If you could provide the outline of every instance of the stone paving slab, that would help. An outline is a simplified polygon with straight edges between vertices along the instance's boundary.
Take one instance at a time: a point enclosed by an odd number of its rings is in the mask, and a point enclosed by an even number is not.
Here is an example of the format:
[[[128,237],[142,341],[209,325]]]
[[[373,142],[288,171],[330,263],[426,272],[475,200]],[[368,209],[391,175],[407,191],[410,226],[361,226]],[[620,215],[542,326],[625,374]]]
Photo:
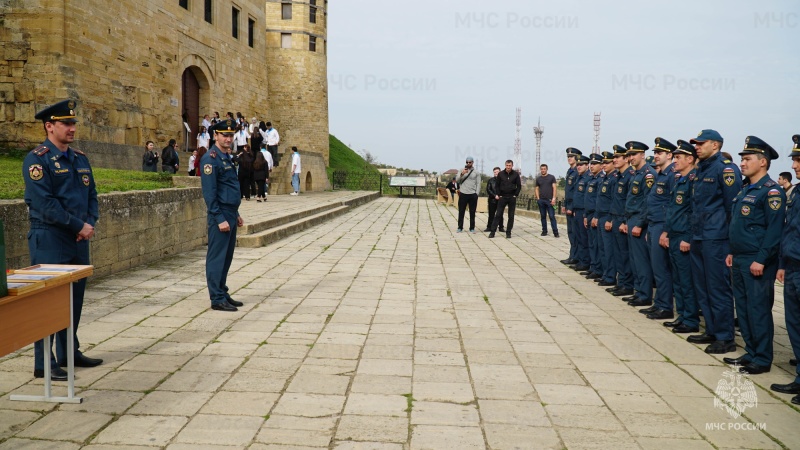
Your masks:
[[[518,216],[512,238],[487,239],[484,234],[455,233],[456,211],[428,200],[381,198],[318,226],[262,248],[237,250],[228,281],[233,296],[247,305],[234,314],[210,311],[204,281],[204,249],[89,282],[79,335],[86,353],[106,360],[101,367],[77,370],[77,393],[86,399],[80,405],[11,402],[9,393],[41,394],[43,381],[33,379],[31,346],[0,359],[0,449],[220,449],[327,449],[614,448],[800,448],[800,413],[787,396],[770,393],[768,384],[792,380],[780,285],[773,310],[776,326],[776,365],[770,373],[746,378],[754,382],[758,403],[736,418],[714,406],[714,391],[728,368],[720,360],[631,309],[558,262],[567,252],[567,238],[541,237],[538,219]],[[280,208],[313,208],[315,200],[312,196],[270,198],[268,204],[245,203],[244,220],[266,220]],[[54,394],[64,394],[64,383],[54,383]]]

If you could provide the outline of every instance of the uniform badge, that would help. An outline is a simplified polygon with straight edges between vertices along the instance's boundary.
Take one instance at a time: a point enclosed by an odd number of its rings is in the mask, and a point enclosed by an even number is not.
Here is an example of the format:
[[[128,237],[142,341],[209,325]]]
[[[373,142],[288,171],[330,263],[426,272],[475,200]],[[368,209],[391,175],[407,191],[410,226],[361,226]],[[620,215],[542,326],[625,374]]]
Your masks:
[[[652,188],[652,187],[654,183],[654,176],[651,174],[647,174],[645,178],[645,184],[646,184],[648,188]]]
[[[43,170],[42,166],[38,164],[34,164],[29,167],[29,175],[32,180],[37,181],[43,178]]]
[[[213,168],[211,164],[205,164],[203,170],[204,174],[207,175],[211,175],[213,171]]]
[[[584,187],[583,185],[579,185],[578,188],[579,191],[582,192],[584,191]]]
[[[743,216],[747,216],[750,214],[751,210],[750,206],[746,205],[743,205],[741,208],[741,213]]]
[[[768,193],[767,195],[770,196],[780,196],[780,191],[777,189],[771,189]]]
[[[82,177],[82,181],[85,186],[89,186],[90,182],[90,179],[88,175],[83,175]]]
[[[606,186],[602,186],[601,191],[602,193],[606,193],[607,189]]]
[[[733,169],[731,168],[727,168],[723,170],[723,179],[726,185],[730,187],[731,186],[733,186],[735,177],[735,173]]]
[[[59,162],[55,162],[55,164],[54,162],[55,168],[59,168],[60,170],[61,166]]]
[[[621,186],[619,186],[617,192],[621,194],[622,192],[623,194],[623,187]]]
[[[771,209],[776,210],[776,211],[780,209],[782,202],[780,197],[773,197],[768,200],[768,203]]]
[[[683,195],[679,194],[677,196],[676,194],[675,200],[676,204],[680,205],[682,204],[684,199]]]
[[[631,193],[635,195],[637,195],[639,193],[639,189],[638,186],[633,186],[631,189]]]
[[[662,187],[660,185],[658,188],[657,186],[656,193],[660,195],[664,193],[664,191]]]
[[[594,187],[592,186],[590,186],[588,190],[589,193],[590,191],[590,193],[594,191]]]

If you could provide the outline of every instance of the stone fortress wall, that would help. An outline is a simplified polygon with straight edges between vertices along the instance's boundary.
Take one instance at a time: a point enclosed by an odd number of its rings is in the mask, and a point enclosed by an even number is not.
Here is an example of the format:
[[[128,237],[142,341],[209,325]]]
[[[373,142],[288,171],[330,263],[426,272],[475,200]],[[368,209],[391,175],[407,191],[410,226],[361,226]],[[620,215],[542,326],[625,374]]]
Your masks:
[[[44,136],[41,123],[34,120],[35,112],[55,101],[69,97],[78,100],[76,147],[87,152],[94,166],[140,170],[142,149],[147,140],[153,140],[159,150],[172,138],[185,148],[185,133],[182,116],[189,110],[189,117],[219,111],[222,117],[228,110],[272,122],[281,134],[281,155],[293,145],[328,162],[328,118],[326,56],[327,1],[316,7],[316,24],[311,23],[309,2],[289,2],[293,19],[281,19],[283,5],[263,0],[85,0],[79,4],[62,0],[8,0],[0,5],[0,146],[18,147],[36,145]],[[314,180],[313,191],[327,188],[327,176],[319,164],[311,164],[303,175]],[[292,48],[280,48],[280,33],[291,33]],[[308,45],[310,29],[318,36],[316,52],[310,51]],[[238,38],[233,36],[234,14],[238,15]],[[184,166],[189,155],[180,154]],[[288,171],[282,161],[279,172]]]

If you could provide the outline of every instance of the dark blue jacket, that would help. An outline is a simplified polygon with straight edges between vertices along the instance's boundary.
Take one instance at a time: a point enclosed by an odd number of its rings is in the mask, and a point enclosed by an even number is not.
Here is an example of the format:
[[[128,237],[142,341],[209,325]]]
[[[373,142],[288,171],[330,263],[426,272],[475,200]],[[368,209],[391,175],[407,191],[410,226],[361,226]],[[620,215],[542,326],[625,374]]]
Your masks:
[[[635,169],[629,165],[628,168],[621,172],[619,171],[616,179],[617,181],[611,208],[611,214],[614,215],[625,216],[625,210],[630,182],[635,173]]]
[[[597,201],[602,172],[600,172],[596,175],[590,174],[587,186],[587,190],[585,199],[586,217],[590,220],[597,217],[596,211],[597,207]]]
[[[648,164],[644,164],[643,167],[636,171],[635,175],[632,177],[626,203],[625,210],[627,217],[627,223],[629,228],[638,227],[645,227],[647,224],[647,198],[649,193],[655,182],[655,170]]]
[[[713,156],[699,163],[692,198],[692,227],[694,240],[723,240],[728,239],[730,217],[733,200],[741,190],[742,183],[740,169],[729,160],[724,160],[722,154],[718,153]]]
[[[796,187],[787,201],[786,210],[786,221],[781,241],[781,267],[785,266],[789,262],[796,264],[800,264],[800,197],[797,195],[800,188]]]
[[[651,189],[647,199],[647,219],[649,223],[660,223],[666,221],[666,210],[672,198],[671,191],[676,179],[675,173],[672,164],[668,164],[662,171],[656,173],[655,186]]]
[[[583,175],[578,175],[576,186],[573,199],[573,209],[585,209],[585,201],[587,190],[589,178],[589,173],[588,168]]]
[[[219,150],[216,146],[212,146],[211,150],[202,156],[200,164],[202,191],[207,207],[209,225],[230,221],[238,218],[238,208],[241,203],[241,197],[240,186],[236,170],[229,156]]]
[[[578,175],[577,169],[575,167],[571,167],[567,172],[566,176],[565,185],[565,208],[571,211],[576,186]]]
[[[616,184],[618,171],[615,170],[608,174],[602,175],[598,184],[598,191],[596,211],[596,217],[602,221],[609,221],[610,217],[611,205]]]
[[[670,239],[680,239],[690,244],[692,232],[690,220],[692,211],[692,202],[691,197],[693,189],[693,184],[696,179],[696,169],[692,169],[685,177],[681,177],[678,172],[674,186],[672,187],[671,200],[666,210],[666,230]]]
[[[785,217],[786,198],[783,189],[766,175],[756,183],[745,186],[738,195],[734,198],[733,203],[729,230],[730,250],[734,257],[752,257],[755,262],[766,265],[777,261]]]

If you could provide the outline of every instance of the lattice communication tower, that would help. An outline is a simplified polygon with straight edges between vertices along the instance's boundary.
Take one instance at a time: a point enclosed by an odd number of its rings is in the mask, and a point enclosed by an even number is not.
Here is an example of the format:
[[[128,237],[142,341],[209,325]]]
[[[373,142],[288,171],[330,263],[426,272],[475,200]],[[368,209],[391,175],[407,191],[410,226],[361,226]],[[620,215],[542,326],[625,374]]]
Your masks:
[[[516,131],[514,149],[514,160],[516,167],[516,169],[521,175],[522,171],[522,162],[521,139],[521,108],[517,107],[516,110]]]
[[[541,124],[540,117],[537,125],[533,128],[535,136],[536,142],[536,167],[533,169],[537,171],[540,166],[541,168],[541,142],[544,130],[544,128]]]

